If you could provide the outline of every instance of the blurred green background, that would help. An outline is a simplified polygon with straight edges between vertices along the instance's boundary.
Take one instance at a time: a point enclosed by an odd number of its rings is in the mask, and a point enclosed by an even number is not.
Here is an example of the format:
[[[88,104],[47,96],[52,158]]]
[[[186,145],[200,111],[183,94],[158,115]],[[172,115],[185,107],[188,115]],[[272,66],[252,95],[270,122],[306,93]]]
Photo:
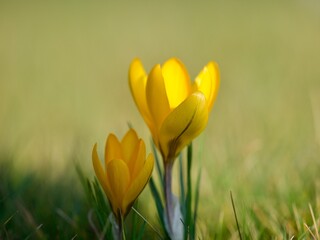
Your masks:
[[[294,206],[301,210],[301,219],[308,214],[308,204],[311,203],[319,217],[320,211],[320,2],[315,0],[269,1],[151,1],[60,1],[50,2],[36,1],[20,2],[0,1],[0,153],[2,162],[10,162],[11,172],[1,165],[0,178],[6,176],[15,182],[29,174],[36,176],[45,184],[61,183],[72,186],[79,186],[74,168],[74,161],[79,163],[88,175],[92,178],[91,153],[93,143],[98,142],[101,152],[107,135],[112,131],[120,137],[127,131],[127,122],[131,122],[139,134],[148,142],[150,135],[130,95],[127,76],[129,64],[134,57],[140,57],[148,72],[154,65],[174,56],[184,61],[192,80],[207,62],[214,60],[219,64],[221,73],[221,87],[206,130],[195,142],[195,174],[200,164],[203,170],[199,216],[199,228],[204,236],[215,237],[220,228],[230,237],[234,237],[236,230],[228,191],[233,192],[240,214],[250,226],[259,223],[275,235],[280,234],[290,220]],[[274,225],[263,217],[263,210],[277,216]],[[4,188],[6,179],[2,179],[2,188],[14,194],[16,186]],[[257,221],[249,222],[247,215],[254,214]],[[2,216],[1,225],[8,219],[10,214]],[[251,233],[254,238],[259,236],[261,227],[256,227],[257,235]],[[68,201],[65,208],[73,203]],[[81,188],[76,192],[81,196]]]

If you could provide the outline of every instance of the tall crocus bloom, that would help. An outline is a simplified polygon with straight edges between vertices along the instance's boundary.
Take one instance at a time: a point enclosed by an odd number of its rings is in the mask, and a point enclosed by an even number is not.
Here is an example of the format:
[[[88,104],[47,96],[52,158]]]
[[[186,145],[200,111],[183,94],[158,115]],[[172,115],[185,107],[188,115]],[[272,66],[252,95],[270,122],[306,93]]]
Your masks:
[[[105,167],[103,167],[97,153],[97,146],[95,143],[92,153],[93,166],[97,177],[107,197],[112,208],[113,213],[119,223],[129,212],[134,202],[146,185],[151,175],[154,164],[154,159],[151,152],[146,159],[146,148],[143,140],[138,138],[136,132],[131,128],[126,134],[120,142],[114,134],[110,134],[107,139],[105,149]]]
[[[219,87],[219,71],[216,62],[209,62],[202,70],[192,84],[186,69],[180,60],[173,58],[167,61],[161,66],[158,64],[154,66],[149,75],[147,75],[141,62],[139,59],[134,59],[131,64],[129,71],[129,83],[132,95],[139,110],[150,130],[155,144],[162,154],[164,161],[173,161],[183,148],[202,132],[206,125],[208,120],[208,116],[217,95]]]
[[[214,103],[219,87],[219,72],[217,64],[213,62],[209,62],[198,75],[192,84],[186,69],[180,60],[173,58],[165,62],[162,66],[158,64],[154,66],[148,75],[139,59],[134,59],[130,65],[129,74],[129,83],[132,95],[139,110],[150,130],[155,144],[161,153],[164,163],[164,188],[166,208],[167,230],[172,239],[180,239],[182,234],[176,232],[176,222],[180,223],[180,215],[173,209],[180,209],[175,206],[174,197],[172,193],[172,168],[174,160],[181,150],[203,131],[207,123],[209,113]]]

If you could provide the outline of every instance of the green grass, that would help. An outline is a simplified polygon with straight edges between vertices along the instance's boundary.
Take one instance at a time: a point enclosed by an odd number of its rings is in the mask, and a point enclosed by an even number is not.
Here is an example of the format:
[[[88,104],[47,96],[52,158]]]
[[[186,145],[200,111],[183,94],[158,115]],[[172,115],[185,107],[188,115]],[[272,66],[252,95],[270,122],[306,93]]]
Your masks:
[[[313,239],[304,223],[316,234],[309,203],[319,227],[320,209],[320,43],[320,3],[314,0],[302,1],[232,1],[173,2],[169,1],[157,2],[152,1],[112,3],[77,1],[46,3],[39,1],[20,2],[1,1],[0,6],[0,213],[0,239],[49,238],[70,239],[74,237],[91,239],[95,235],[88,221],[88,213],[92,207],[86,198],[76,173],[74,161],[80,164],[88,178],[93,179],[91,152],[94,142],[103,145],[108,132],[124,135],[129,121],[147,142],[150,135],[131,98],[127,81],[127,74],[130,61],[137,56],[141,58],[148,70],[155,64],[164,62],[168,57],[177,56],[184,62],[193,78],[208,61],[215,60],[219,64],[221,72],[221,88],[206,130],[194,143],[193,180],[197,177],[198,167],[203,167],[198,214],[198,233],[202,239],[239,239],[230,197],[232,190],[243,239],[291,239]],[[149,202],[150,193],[147,189],[140,200],[148,203],[141,213],[156,226],[155,206]],[[174,175],[178,181],[178,166]]]
[[[55,236],[63,239],[80,238],[92,238],[94,235],[88,224],[88,220],[87,215],[89,211],[89,205],[85,200],[82,190],[71,175],[64,176],[63,181],[49,181],[36,173],[20,173],[16,176],[18,171],[11,165],[14,160],[9,157],[4,158],[2,156],[0,166],[1,166],[0,185],[0,221],[1,226],[0,231],[0,239],[47,239]],[[71,174],[74,176],[75,169],[72,169]]]

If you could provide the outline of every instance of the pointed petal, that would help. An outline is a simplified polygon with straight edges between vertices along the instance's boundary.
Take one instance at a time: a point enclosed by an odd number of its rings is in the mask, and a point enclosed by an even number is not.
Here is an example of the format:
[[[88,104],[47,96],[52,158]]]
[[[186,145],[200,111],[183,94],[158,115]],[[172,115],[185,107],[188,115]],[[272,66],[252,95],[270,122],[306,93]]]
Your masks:
[[[97,149],[97,144],[95,144],[92,153],[92,161],[95,172],[98,179],[101,184],[101,185],[105,185],[106,180],[106,176],[102,166],[100,160],[98,156]]]
[[[121,147],[120,143],[115,135],[111,133],[108,137],[106,142],[105,149],[105,166],[107,166],[108,162],[112,160],[113,159],[121,159],[122,157],[121,151]]]
[[[146,93],[147,75],[140,60],[138,59],[134,59],[131,64],[129,70],[129,84],[132,95],[135,102],[140,112],[144,119],[148,126],[152,121],[148,108],[148,106],[146,100]]]
[[[123,212],[129,211],[128,210],[128,208],[131,207],[134,202],[139,195],[147,184],[150,177],[151,176],[154,164],[154,159],[152,154],[149,154],[142,169],[141,170],[138,174],[136,178],[132,180],[132,182],[124,198],[122,206]]]
[[[130,182],[130,175],[129,170],[126,164],[123,160],[119,159],[115,159],[110,161],[107,166],[107,171],[108,175],[107,175],[112,194],[113,194],[114,198],[112,204],[114,208],[114,212],[121,208],[124,197]]]
[[[145,78],[147,75],[141,62],[140,59],[136,58],[131,62],[131,64],[129,70],[129,78],[130,84],[133,83],[135,84],[138,81],[142,78]]]
[[[98,156],[97,149],[97,144],[95,144],[92,153],[92,160],[94,169],[97,177],[110,202],[113,202],[113,197],[109,184],[107,180],[107,176],[101,164],[100,160]]]
[[[165,86],[160,65],[156,65],[152,70],[150,74],[149,75],[147,82],[146,91],[147,103],[153,120],[157,131],[159,130],[162,123],[165,118],[166,118],[170,111],[169,103],[168,100]]]
[[[129,69],[129,84],[132,95],[135,102],[141,115],[148,126],[155,142],[156,143],[158,142],[157,137],[157,131],[150,112],[148,108],[148,106],[146,98],[146,91],[147,79],[148,77],[146,73],[140,60],[136,58],[132,62]]]
[[[123,138],[121,142],[121,150],[123,158],[122,158],[126,163],[127,164],[129,163],[137,147],[138,142],[139,140],[137,135],[135,131],[131,128],[126,134]]]
[[[159,136],[160,136],[160,142],[162,154],[167,158],[175,158],[180,151],[187,145],[197,136],[198,136],[205,127],[207,123],[208,119],[208,109],[205,97],[203,93],[199,92],[196,92],[191,95],[171,113],[169,115],[165,120],[161,128]]]
[[[217,95],[220,83],[220,77],[218,65],[214,62],[209,62],[203,69],[199,74],[196,79],[194,85],[195,85],[195,89],[202,92],[202,93],[206,96],[209,112],[212,107],[215,99]]]
[[[140,140],[138,145],[137,146],[137,152],[133,159],[132,158],[132,163],[131,174],[132,178],[135,178],[138,174],[142,168],[145,162],[146,154],[146,148],[144,142],[141,140]]]
[[[172,58],[165,62],[165,63],[162,67],[162,72],[165,83],[165,86],[170,106],[171,109],[176,108],[180,103],[184,101],[190,93],[191,91],[191,84],[189,76],[185,67],[181,61],[175,58]]]

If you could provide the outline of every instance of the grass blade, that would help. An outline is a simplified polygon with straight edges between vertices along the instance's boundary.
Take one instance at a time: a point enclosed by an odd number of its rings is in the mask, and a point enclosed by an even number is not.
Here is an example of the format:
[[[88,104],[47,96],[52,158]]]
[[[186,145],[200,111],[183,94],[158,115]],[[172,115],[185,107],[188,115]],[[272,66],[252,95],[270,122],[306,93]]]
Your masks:
[[[310,235],[311,235],[314,240],[318,240],[317,239],[310,228],[305,222],[304,225],[307,229],[308,230]]]
[[[196,233],[196,225],[198,209],[199,198],[200,186],[202,171],[200,167],[199,172],[197,178],[196,186],[195,191],[195,195],[194,212],[193,221],[192,226],[190,231],[190,235],[191,235],[193,239],[195,239]]]
[[[320,239],[319,233],[318,229],[317,222],[315,219],[314,213],[312,207],[310,203],[309,204],[309,208],[312,218],[315,230],[315,232],[317,239]]]
[[[239,236],[240,240],[242,240],[242,237],[240,229],[237,215],[234,202],[232,194],[232,191],[230,191],[230,194],[232,205],[235,218],[237,227],[239,234]]]
[[[144,223],[147,223],[150,227],[160,238],[160,239],[164,239],[163,238],[159,231],[154,227],[152,225],[148,220],[144,217],[133,207],[131,209],[141,218],[143,219]]]

